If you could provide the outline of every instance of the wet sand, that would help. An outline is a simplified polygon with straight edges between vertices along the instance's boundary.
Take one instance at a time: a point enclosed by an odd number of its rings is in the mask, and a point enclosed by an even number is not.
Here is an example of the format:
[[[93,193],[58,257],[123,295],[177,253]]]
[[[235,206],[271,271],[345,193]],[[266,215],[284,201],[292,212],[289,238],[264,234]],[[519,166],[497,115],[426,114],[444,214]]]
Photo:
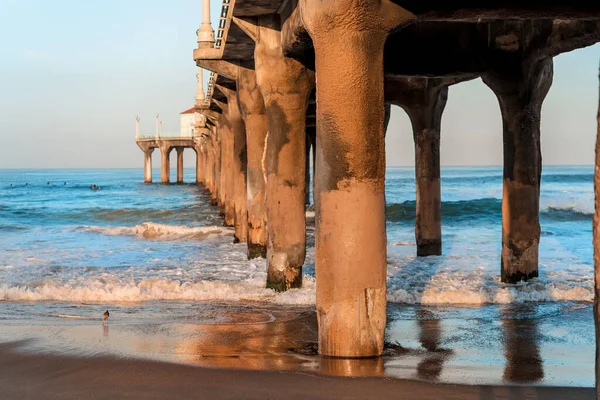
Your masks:
[[[434,384],[424,382],[375,378],[353,378],[327,377],[289,372],[276,372],[202,368],[170,363],[101,356],[93,357],[71,357],[17,352],[20,343],[0,345],[0,386],[3,398],[10,399],[165,399],[386,399],[559,399],[593,399],[594,390],[577,388],[469,386]]]
[[[368,359],[334,359],[316,355],[317,324],[314,308],[255,304],[173,303],[165,315],[143,314],[153,304],[90,305],[70,306],[70,314],[64,314],[66,304],[44,305],[49,310],[63,310],[59,313],[37,314],[39,303],[35,303],[36,313],[31,312],[32,304],[3,303],[11,312],[0,315],[0,389],[9,395],[2,398],[81,398],[83,392],[88,398],[231,398],[244,399],[313,398],[384,399],[388,398],[427,399],[499,399],[520,398],[543,399],[593,399],[593,324],[590,305],[573,304],[527,305],[480,308],[432,307],[389,305],[388,310],[387,346],[383,357]],[[100,322],[105,307],[111,308],[111,318],[106,325]]]

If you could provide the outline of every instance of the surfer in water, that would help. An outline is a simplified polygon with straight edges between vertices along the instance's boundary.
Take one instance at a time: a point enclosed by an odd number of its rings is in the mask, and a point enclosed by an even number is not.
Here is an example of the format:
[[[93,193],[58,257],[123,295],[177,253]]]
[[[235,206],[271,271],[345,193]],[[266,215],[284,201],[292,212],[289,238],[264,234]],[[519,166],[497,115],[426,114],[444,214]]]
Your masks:
[[[100,186],[99,188],[96,184],[94,184],[90,186],[90,189],[95,190],[100,190]]]

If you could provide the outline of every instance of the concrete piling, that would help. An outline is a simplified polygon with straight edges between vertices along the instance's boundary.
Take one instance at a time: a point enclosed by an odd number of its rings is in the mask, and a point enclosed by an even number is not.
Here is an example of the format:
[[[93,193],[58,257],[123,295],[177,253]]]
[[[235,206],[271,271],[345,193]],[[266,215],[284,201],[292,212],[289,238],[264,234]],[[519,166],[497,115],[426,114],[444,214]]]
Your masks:
[[[520,59],[513,64],[501,65],[483,77],[484,82],[493,90],[499,101],[503,124],[504,159],[502,213],[502,235],[501,278],[503,282],[513,283],[538,276],[538,250],[540,237],[539,206],[540,186],[542,163],[540,141],[540,122],[542,103],[552,83],[553,71],[552,58],[541,61],[528,63]]]

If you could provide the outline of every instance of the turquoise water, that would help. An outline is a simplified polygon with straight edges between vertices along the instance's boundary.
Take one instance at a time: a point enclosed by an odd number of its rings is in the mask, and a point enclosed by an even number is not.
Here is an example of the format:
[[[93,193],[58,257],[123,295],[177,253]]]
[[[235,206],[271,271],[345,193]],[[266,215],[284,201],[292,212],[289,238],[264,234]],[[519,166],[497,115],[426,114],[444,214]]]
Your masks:
[[[107,169],[103,170],[0,170],[0,300],[108,302],[148,300],[254,300],[290,304],[313,304],[315,299],[314,266],[314,248],[308,248],[303,289],[278,294],[263,288],[266,276],[264,260],[246,260],[244,244],[233,244],[232,230],[224,227],[215,207],[209,205],[206,191],[194,184],[172,185],[142,184],[142,169]],[[414,221],[414,168],[388,168],[386,185],[388,245],[388,298],[391,302],[417,304],[495,304],[529,302],[591,301],[593,280],[591,225],[593,210],[593,167],[545,167],[542,182],[541,211],[540,277],[526,284],[506,285],[499,282],[501,227],[501,168],[497,167],[443,168],[442,175],[443,257],[415,258]],[[194,170],[185,170],[185,180],[193,182]],[[90,190],[90,184],[97,184],[102,190]]]

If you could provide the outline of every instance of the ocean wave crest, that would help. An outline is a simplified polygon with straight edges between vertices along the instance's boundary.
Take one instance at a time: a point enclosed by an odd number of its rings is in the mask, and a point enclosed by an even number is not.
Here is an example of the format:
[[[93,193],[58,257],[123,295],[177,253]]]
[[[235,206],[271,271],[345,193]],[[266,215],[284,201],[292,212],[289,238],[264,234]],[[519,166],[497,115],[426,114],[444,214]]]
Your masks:
[[[480,199],[442,202],[442,218],[452,219],[454,222],[469,221],[479,218],[501,218],[502,206],[502,200],[497,198],[482,198]],[[557,220],[586,220],[591,218],[594,214],[593,201],[586,199],[554,199],[550,201],[542,202],[540,208],[540,215],[546,218]],[[414,221],[416,217],[416,201],[404,201],[406,202],[388,204],[386,208],[386,220],[393,222],[397,222]]]
[[[172,301],[253,301],[273,302],[279,304],[288,304],[305,305],[314,304],[315,294],[315,279],[305,275],[302,289],[293,289],[284,293],[278,293],[271,289],[265,288],[264,279],[253,279],[235,282],[227,281],[214,281],[184,282],[166,279],[147,279],[137,282],[133,281],[117,282],[104,282],[100,280],[88,280],[81,283],[64,283],[45,280],[34,285],[10,286],[5,284],[0,286],[0,300],[11,301],[54,301],[77,302],[130,302],[163,300]]]
[[[205,240],[213,237],[232,236],[234,231],[230,228],[213,226],[193,227],[170,225],[159,224],[151,222],[146,222],[139,225],[128,227],[113,227],[85,226],[79,227],[78,230],[86,232],[95,232],[103,235],[116,236],[135,236],[147,239],[174,240]]]
[[[167,279],[147,279],[140,281],[107,282],[100,280],[88,280],[82,283],[60,283],[48,279],[28,285],[12,286],[6,284],[0,285],[0,301],[54,301],[77,302],[106,302],[173,301],[247,301],[294,305],[314,305],[316,297],[316,282],[314,277],[305,275],[303,279],[303,288],[280,293],[265,288],[263,279],[258,278],[241,281],[213,281],[185,282]],[[438,285],[432,284],[419,288],[414,285],[403,285],[388,277],[387,299],[389,303],[433,305],[456,305],[475,306],[489,304],[502,304],[536,302],[556,302],[563,301],[592,302],[594,295],[592,285],[565,282],[536,280],[515,285],[494,284],[481,286],[476,282],[458,282],[454,279]]]

